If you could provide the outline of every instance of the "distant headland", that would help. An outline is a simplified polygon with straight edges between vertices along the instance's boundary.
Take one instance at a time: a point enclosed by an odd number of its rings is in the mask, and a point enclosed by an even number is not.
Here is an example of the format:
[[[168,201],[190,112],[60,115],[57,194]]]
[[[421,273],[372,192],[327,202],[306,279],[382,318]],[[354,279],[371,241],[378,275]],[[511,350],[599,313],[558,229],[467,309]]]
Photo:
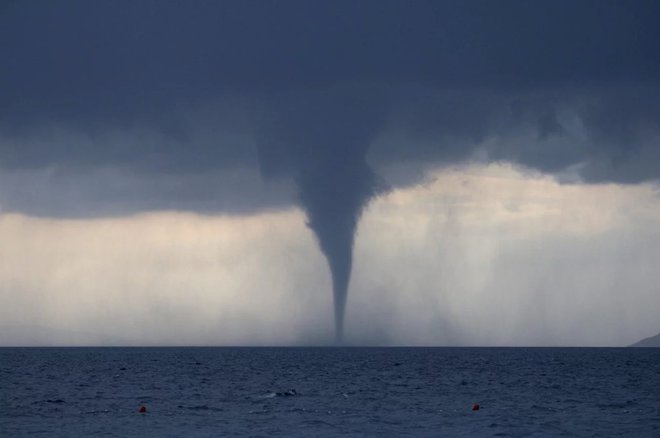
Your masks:
[[[659,334],[654,336],[643,339],[629,346],[632,347],[660,347],[660,332]]]

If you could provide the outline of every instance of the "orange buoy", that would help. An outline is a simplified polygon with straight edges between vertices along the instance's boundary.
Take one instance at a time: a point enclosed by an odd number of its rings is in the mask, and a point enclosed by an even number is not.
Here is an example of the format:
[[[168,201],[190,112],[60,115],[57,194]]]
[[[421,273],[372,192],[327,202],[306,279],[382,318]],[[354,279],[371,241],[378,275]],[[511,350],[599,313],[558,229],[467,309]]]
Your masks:
[[[476,403],[472,405],[472,411],[478,411],[480,409],[480,405],[477,403]]]
[[[146,407],[142,405],[142,406],[139,407],[138,410],[139,413],[146,413]]]

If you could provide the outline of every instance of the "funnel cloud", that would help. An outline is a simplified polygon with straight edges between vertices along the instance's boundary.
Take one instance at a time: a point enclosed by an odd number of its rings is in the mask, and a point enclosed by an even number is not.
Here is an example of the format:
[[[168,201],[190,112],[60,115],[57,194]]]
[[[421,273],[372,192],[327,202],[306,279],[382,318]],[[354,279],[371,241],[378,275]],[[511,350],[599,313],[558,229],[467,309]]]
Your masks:
[[[261,169],[265,176],[274,176],[282,173],[292,175],[298,190],[298,198],[307,216],[307,225],[314,232],[320,248],[327,260],[332,279],[335,325],[335,341],[340,344],[343,340],[344,318],[352,267],[352,255],[356,229],[361,213],[368,202],[378,191],[377,179],[366,161],[366,155],[375,134],[380,127],[382,105],[375,105],[379,100],[363,93],[353,93],[349,90],[339,90],[333,89],[273,100],[269,109],[270,120],[261,124],[267,127],[260,132],[258,147]]]
[[[329,161],[325,161],[321,168],[303,170],[298,179],[300,190],[300,199],[308,218],[308,226],[314,231],[322,251],[327,259],[332,276],[335,320],[336,342],[342,343],[344,318],[352,266],[352,256],[355,233],[358,220],[365,205],[374,194],[375,186],[373,174],[363,157],[339,156]]]

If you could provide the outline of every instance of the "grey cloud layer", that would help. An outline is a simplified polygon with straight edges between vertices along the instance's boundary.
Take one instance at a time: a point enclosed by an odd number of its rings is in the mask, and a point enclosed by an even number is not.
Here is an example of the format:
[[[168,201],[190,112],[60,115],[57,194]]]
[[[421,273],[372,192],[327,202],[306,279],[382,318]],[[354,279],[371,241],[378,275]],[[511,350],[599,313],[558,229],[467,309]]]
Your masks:
[[[271,195],[272,179],[263,184],[254,169],[266,177],[277,175],[300,181],[321,163],[370,161],[378,171],[400,163],[449,164],[473,158],[515,161],[553,174],[570,170],[588,181],[634,182],[657,179],[660,171],[660,59],[657,55],[659,4],[653,1],[465,2],[259,2],[44,2],[9,2],[0,9],[0,52],[6,63],[0,74],[0,160],[5,195],[0,200],[2,208],[65,216],[75,204],[82,213],[168,208],[241,211],[290,202],[278,189]],[[103,197],[92,192],[105,192],[101,176],[109,172],[140,175]],[[200,183],[200,175],[245,172],[242,184]],[[66,172],[70,184],[86,185],[88,194],[59,188],[56,172]],[[42,193],[50,202],[27,201],[20,193]],[[417,180],[418,170],[389,182],[395,184]],[[187,202],[192,195],[200,202]]]
[[[15,109],[22,108],[28,112],[56,110],[71,114],[112,114],[116,116],[186,99],[192,100],[228,91],[259,92],[333,84],[337,82],[385,81],[390,83],[419,82],[444,88],[484,86],[496,88],[535,88],[542,84],[569,83],[588,81],[656,81],[660,70],[656,47],[660,33],[656,25],[660,6],[652,0],[630,2],[603,0],[531,3],[523,0],[442,2],[364,1],[359,2],[251,1],[181,3],[152,1],[124,2],[78,0],[67,2],[13,2],[2,9],[2,50],[10,68],[3,69],[4,101]]]

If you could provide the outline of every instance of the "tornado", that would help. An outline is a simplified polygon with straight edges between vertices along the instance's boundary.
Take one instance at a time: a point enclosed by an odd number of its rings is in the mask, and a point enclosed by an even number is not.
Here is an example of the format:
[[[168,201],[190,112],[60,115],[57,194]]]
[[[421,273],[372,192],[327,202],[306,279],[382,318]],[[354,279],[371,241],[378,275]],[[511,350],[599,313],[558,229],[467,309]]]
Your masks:
[[[335,326],[335,339],[338,344],[343,342],[345,312],[352,267],[353,244],[358,221],[364,207],[375,193],[375,178],[363,157],[347,156],[340,155],[319,163],[319,167],[304,171],[297,179],[300,195],[300,200],[308,218],[307,225],[315,234],[320,248],[327,260],[332,278]]]
[[[373,96],[334,89],[300,95],[281,97],[271,103],[268,117],[261,119],[257,133],[257,148],[262,174],[268,177],[279,174],[291,176],[298,190],[298,200],[307,217],[307,226],[313,231],[319,246],[327,261],[331,276],[334,305],[335,340],[338,345],[344,342],[344,323],[352,266],[354,240],[359,219],[366,205],[381,189],[377,179],[367,162],[367,153],[375,135],[381,125],[382,113]]]

